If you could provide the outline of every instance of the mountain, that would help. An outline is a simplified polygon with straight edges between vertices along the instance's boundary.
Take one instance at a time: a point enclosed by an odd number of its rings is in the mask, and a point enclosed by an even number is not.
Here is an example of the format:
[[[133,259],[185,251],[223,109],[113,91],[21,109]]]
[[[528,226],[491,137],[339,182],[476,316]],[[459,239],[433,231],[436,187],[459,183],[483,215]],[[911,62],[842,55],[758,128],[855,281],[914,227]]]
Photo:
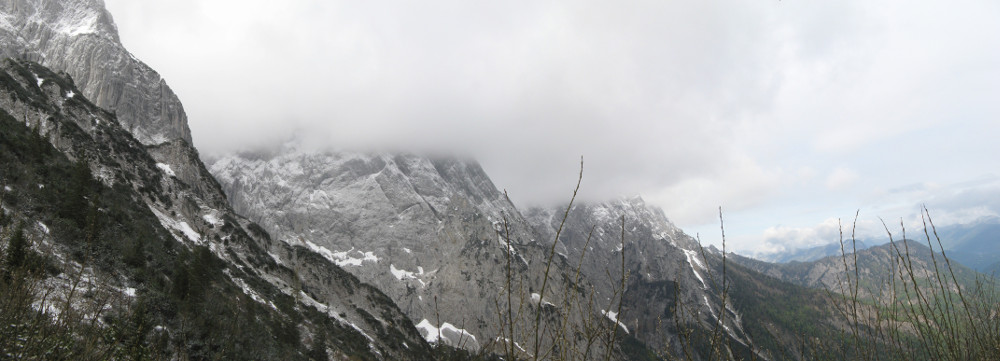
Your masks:
[[[150,312],[132,312],[135,317],[150,317],[159,324],[137,344],[155,348],[161,355],[182,358],[312,358],[321,354],[366,359],[428,359],[431,351],[413,325],[382,292],[364,283],[306,247],[273,241],[259,226],[234,213],[220,187],[201,162],[191,142],[182,106],[157,73],[130,55],[118,41],[117,30],[101,1],[14,0],[0,4],[0,42],[3,55],[21,60],[5,60],[0,78],[0,102],[5,130],[5,157],[3,209],[7,223],[3,233],[27,236],[48,270],[38,281],[51,293],[77,289],[72,278],[88,280],[86,295],[102,292],[123,295],[115,311],[125,312],[139,307]],[[65,184],[67,172],[74,183]]]
[[[584,300],[589,281],[570,278],[571,270],[564,258],[548,263],[547,251],[515,206],[498,190],[479,165],[473,161],[444,157],[426,157],[402,153],[373,153],[338,151],[302,151],[289,144],[277,149],[264,152],[234,154],[220,158],[210,166],[236,210],[255,220],[280,240],[313,248],[361,279],[383,290],[405,311],[427,339],[473,350],[509,343],[511,331],[501,325],[507,320],[525,327],[536,321],[532,315],[550,306],[558,309],[571,299]],[[577,326],[596,311],[576,312],[566,318]],[[536,344],[532,337],[512,337],[518,348]],[[558,318],[545,317],[546,328],[557,328]],[[512,307],[523,308],[528,304],[529,311],[513,312]],[[508,290],[512,293],[510,301],[505,295]],[[439,335],[443,328],[452,332]]]
[[[929,229],[927,236],[920,230],[916,239],[926,246],[926,239],[929,234],[933,247],[939,247],[937,240],[939,238],[947,256],[953,261],[983,273],[989,274],[991,270],[1000,267],[1000,218],[992,217],[984,217],[973,222],[961,224],[955,224]],[[769,254],[756,255],[751,258],[773,263],[804,262],[815,261],[830,256],[839,256],[841,251],[839,242],[826,245]],[[876,239],[864,241],[859,240],[856,246],[858,250],[866,249],[871,244],[885,244],[889,243],[889,238]],[[845,246],[850,247],[850,243]]]
[[[65,72],[73,78],[81,94],[100,107],[114,112],[124,128],[143,144],[150,145],[178,139],[191,143],[191,137],[184,111],[178,98],[158,73],[134,57],[121,45],[116,26],[101,0],[10,0],[0,3],[0,58],[11,57],[35,61],[58,72]]]
[[[852,253],[849,249],[844,256],[836,255],[809,262],[793,262],[781,264],[770,263],[734,255],[735,262],[775,278],[806,287],[830,290],[837,293],[843,293],[851,288],[852,282],[857,282],[858,275],[862,276],[858,292],[862,298],[875,298],[886,297],[880,292],[887,291],[885,286],[899,280],[901,274],[909,281],[910,271],[917,281],[922,283],[936,284],[936,270],[940,270],[941,274],[948,275],[950,266],[960,284],[967,290],[977,289],[977,279],[981,274],[952,260],[949,266],[939,251],[932,252],[925,242],[906,240],[872,247]]]
[[[957,262],[983,273],[990,274],[1000,268],[1000,219],[993,217],[987,217],[968,224],[958,224],[941,227],[937,229],[937,233],[946,251],[948,257]],[[936,238],[931,234],[936,243]]]
[[[544,240],[555,240],[555,234],[561,224],[563,229],[555,247],[560,256],[580,265],[579,270],[597,286],[597,293],[610,293],[621,276],[620,264],[624,261],[628,282],[623,298],[622,322],[633,330],[637,338],[653,349],[676,357],[711,358],[710,348],[696,339],[684,338],[685,333],[713,337],[722,337],[731,352],[741,358],[796,359],[804,357],[801,340],[811,338],[827,339],[839,332],[834,318],[833,305],[820,293],[772,279],[724,259],[723,253],[714,247],[702,248],[697,240],[688,235],[668,220],[661,209],[648,205],[639,196],[596,204],[581,203],[573,206],[563,222],[566,206],[529,209],[526,217]]]
[[[375,359],[426,359],[430,351],[415,329],[387,297],[306,248],[271,241],[259,227],[236,214],[220,198],[206,199],[177,177],[169,165],[157,163],[148,150],[120,126],[114,115],[89,102],[70,79],[32,62],[5,60],[0,70],[0,115],[3,119],[3,210],[7,234],[15,228],[25,230],[46,269],[40,280],[48,297],[65,299],[66,304],[87,305],[86,296],[109,294],[122,301],[110,314],[124,315],[139,306],[149,311],[137,314],[151,324],[138,339],[159,346],[150,351],[176,357],[277,358],[308,358],[303,342],[321,353]],[[27,123],[13,114],[32,114]],[[78,289],[82,296],[74,300],[72,290]],[[74,309],[85,316],[91,311]]]
[[[227,155],[209,165],[236,210],[253,219],[279,239],[315,249],[363,280],[383,290],[406,312],[428,340],[436,340],[439,325],[449,324],[454,332],[442,342],[473,349],[511,333],[499,328],[507,285],[507,250],[511,250],[515,277],[524,282],[513,299],[532,297],[531,304],[566,309],[567,300],[587,300],[589,310],[599,318],[616,321],[629,340],[622,343],[620,358],[635,359],[658,352],[680,356],[686,346],[699,358],[711,358],[705,345],[710,337],[721,337],[734,353],[747,357],[758,356],[778,357],[797,349],[801,336],[794,327],[812,322],[814,329],[806,334],[816,337],[831,337],[837,329],[831,320],[833,307],[819,292],[772,280],[756,272],[731,264],[726,271],[741,284],[726,287],[741,296],[733,299],[722,288],[723,254],[715,249],[702,250],[696,241],[668,221],[661,211],[636,198],[601,204],[576,204],[571,210],[554,245],[566,206],[521,212],[498,190],[479,165],[472,161],[401,153],[299,150],[290,142],[278,148]],[[543,298],[539,294],[549,255],[553,255],[548,288]],[[779,294],[787,308],[779,311],[766,310]],[[622,252],[628,277],[622,294]],[[569,323],[583,329],[587,316]],[[624,246],[620,220],[624,215]],[[748,317],[740,306],[754,311]],[[518,345],[534,341],[521,339]]]
[[[155,146],[149,149],[156,161],[170,166],[175,172],[175,176],[190,186],[203,199],[210,199],[220,204],[225,202],[223,194],[201,162],[193,145],[182,103],[158,73],[129,53],[120,42],[118,33],[111,14],[106,10],[102,0],[11,0],[0,3],[0,58],[9,57],[34,61],[72,78],[80,96],[94,101],[96,105],[113,113],[123,127],[144,146]],[[11,113],[15,117],[27,122],[36,120],[37,114]]]
[[[642,340],[660,349],[666,347],[665,340],[671,340],[671,347],[677,348],[679,341],[657,331],[668,329],[651,316],[670,316],[675,303],[691,307],[694,320],[683,320],[711,325],[720,322],[719,314],[725,313],[730,337],[742,343],[746,342],[746,335],[742,333],[743,326],[737,312],[729,307],[722,307],[714,289],[718,288],[710,273],[714,273],[698,243],[667,220],[661,210],[647,206],[640,197],[600,204],[578,204],[571,209],[565,223],[562,222],[566,206],[550,208],[532,208],[526,212],[528,220],[546,242],[555,240],[556,231],[562,226],[563,230],[555,247],[558,256],[576,265],[583,259],[580,272],[595,283],[599,299],[608,298],[621,282],[621,256],[624,248],[625,267],[630,279],[625,297],[629,298],[644,288],[657,286],[675,290],[676,294],[652,294],[660,297],[627,303],[621,318],[635,333],[648,336]]]

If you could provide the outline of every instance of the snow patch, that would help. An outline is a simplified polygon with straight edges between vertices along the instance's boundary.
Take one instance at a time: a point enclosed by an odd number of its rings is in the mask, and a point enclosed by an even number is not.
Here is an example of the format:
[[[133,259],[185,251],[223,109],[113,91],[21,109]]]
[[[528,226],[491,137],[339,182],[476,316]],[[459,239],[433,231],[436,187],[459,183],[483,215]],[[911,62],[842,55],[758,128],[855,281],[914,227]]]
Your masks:
[[[45,224],[40,221],[37,221],[38,226],[40,227],[45,234],[49,234],[50,232],[49,228]]]
[[[378,262],[378,257],[372,252],[353,251],[360,254],[360,258],[350,256],[350,254],[352,250],[343,252],[339,252],[333,253],[334,257],[337,258],[336,264],[341,267],[350,266],[361,266],[364,261]]]
[[[682,249],[693,272],[696,277],[700,282],[703,286],[704,290],[708,288],[706,283],[695,267],[696,265],[703,269],[703,270],[708,269],[701,262],[697,257],[697,251]]]
[[[540,303],[547,306],[555,306],[555,305],[547,301],[543,301],[541,295],[537,293],[532,293],[531,296],[531,303],[537,306]]]
[[[394,277],[401,281],[409,279],[414,279],[421,283],[421,287],[425,287],[426,283],[417,276],[423,276],[424,272],[423,268],[419,266],[417,267],[418,271],[416,273],[414,272],[398,269],[393,265],[395,264],[390,264],[390,271]]]
[[[428,343],[437,343],[440,341],[453,347],[472,346],[478,350],[478,342],[475,336],[466,330],[458,328],[451,324],[446,322],[442,324],[440,328],[436,327],[425,318],[415,326]]]
[[[7,192],[11,192],[12,190],[13,189],[9,186],[5,186],[4,189]]]
[[[69,90],[65,96],[68,99],[74,98],[75,94],[76,93],[71,90],[70,91]]]
[[[213,213],[208,213],[204,215],[203,214],[202,219],[206,222],[214,226],[218,226],[221,222],[221,220]]]
[[[184,235],[187,239],[196,244],[202,244],[202,238],[200,234],[189,226],[187,222],[179,221],[172,219],[153,207],[149,208],[157,217],[164,228],[177,231]],[[178,238],[175,233],[175,237],[179,241],[183,241],[182,239]]]
[[[317,245],[311,241],[305,240],[301,242],[301,243],[311,250],[321,255],[337,265],[341,267],[352,266],[361,266],[363,262],[368,261],[377,263],[379,259],[373,252],[369,251],[367,252],[357,251],[353,248],[347,251],[339,252],[334,252],[322,246]],[[357,253],[360,257],[354,257],[350,255],[353,253]]]
[[[177,177],[175,173],[170,166],[170,165],[162,163],[156,163],[156,167],[160,169],[166,174],[173,177]]]
[[[201,243],[201,236],[199,233],[189,226],[187,222],[178,222],[178,229],[190,240],[196,244]]]
[[[618,317],[618,313],[613,311],[607,311],[603,310],[600,312],[613,322],[620,326],[626,333],[630,333],[628,329],[624,324],[619,321]]]

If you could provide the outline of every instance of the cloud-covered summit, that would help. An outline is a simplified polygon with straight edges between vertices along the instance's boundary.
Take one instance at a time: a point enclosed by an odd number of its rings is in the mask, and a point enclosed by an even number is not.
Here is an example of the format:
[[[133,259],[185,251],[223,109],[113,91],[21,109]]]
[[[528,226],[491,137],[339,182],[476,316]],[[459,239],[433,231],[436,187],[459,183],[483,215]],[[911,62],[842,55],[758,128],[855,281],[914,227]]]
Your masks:
[[[1000,24],[994,20],[999,6],[989,1],[934,3],[848,1],[826,4],[771,1],[704,3],[668,2],[614,3],[579,1],[477,3],[454,1],[369,3],[305,0],[276,3],[261,0],[149,1],[106,0],[128,46],[162,72],[177,89],[190,115],[195,142],[204,153],[220,153],[305,133],[332,147],[404,149],[414,151],[459,153],[479,159],[495,181],[519,203],[564,202],[575,179],[578,157],[587,158],[583,195],[596,201],[639,192],[685,229],[712,223],[720,204],[748,224],[746,232],[758,234],[773,224],[816,224],[836,213],[864,206],[871,192],[918,182],[949,184],[977,178],[998,161],[977,154],[996,154],[998,104],[991,97],[1000,92]],[[825,208],[827,212],[804,218],[805,209]],[[938,167],[933,173],[920,169],[924,163]]]

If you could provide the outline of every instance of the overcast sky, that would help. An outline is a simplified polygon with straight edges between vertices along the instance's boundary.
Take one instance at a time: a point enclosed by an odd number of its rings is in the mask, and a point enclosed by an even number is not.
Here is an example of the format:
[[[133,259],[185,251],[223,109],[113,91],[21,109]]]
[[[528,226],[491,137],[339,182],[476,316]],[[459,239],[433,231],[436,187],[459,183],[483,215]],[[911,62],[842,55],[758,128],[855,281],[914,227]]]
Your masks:
[[[592,201],[637,194],[663,209],[674,222],[707,243],[719,244],[718,207],[723,206],[729,249],[760,252],[835,242],[837,218],[849,223],[859,208],[862,235],[878,232],[878,216],[893,222],[914,219],[920,204],[927,204],[939,224],[968,222],[1000,211],[1000,1],[741,1],[544,1],[104,0],[117,22],[124,46],[163,75],[185,105],[196,146],[205,154],[218,154],[300,136],[338,148],[373,148],[457,154],[477,158],[496,183],[521,206],[569,200],[581,154],[586,162],[581,196]]]

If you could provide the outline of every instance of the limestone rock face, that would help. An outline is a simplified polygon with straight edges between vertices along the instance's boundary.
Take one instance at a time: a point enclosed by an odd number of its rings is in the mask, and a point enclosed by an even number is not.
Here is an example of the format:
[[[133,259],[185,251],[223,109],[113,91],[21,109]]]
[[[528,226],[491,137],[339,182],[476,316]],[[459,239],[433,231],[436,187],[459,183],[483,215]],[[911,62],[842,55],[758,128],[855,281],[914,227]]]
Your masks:
[[[67,74],[81,94],[98,106],[113,113],[121,126],[144,145],[149,147],[156,161],[169,166],[176,171],[175,176],[205,199],[224,202],[225,197],[201,162],[193,145],[184,110],[178,98],[158,73],[129,53],[120,42],[118,33],[111,14],[106,10],[102,0],[2,0],[0,4],[0,58],[9,57],[34,61],[58,72]]]
[[[216,176],[236,210],[255,220],[281,241],[313,248],[364,281],[375,285],[395,301],[430,341],[438,339],[455,346],[474,349],[511,338],[500,327],[511,303],[517,314],[515,342],[529,349],[535,340],[524,337],[538,309],[566,311],[569,322],[579,327],[587,317],[606,321],[597,308],[568,310],[568,299],[584,300],[583,290],[589,290],[588,280],[574,280],[566,259],[554,257],[547,282],[543,282],[549,249],[537,240],[527,221],[475,162],[451,158],[438,158],[404,154],[321,151],[300,151],[290,144],[277,150],[229,155],[214,162],[208,169]],[[561,319],[552,313],[544,321],[551,331]],[[506,290],[511,290],[509,304]]]
[[[0,4],[0,57],[10,57],[30,60],[40,63],[53,70],[68,73],[85,96],[99,106],[115,113],[124,128],[146,146],[177,139],[192,143],[185,112],[178,98],[158,73],[134,57],[122,46],[112,17],[101,0],[2,0]]]
[[[560,256],[579,266],[580,272],[594,284],[599,298],[615,297],[617,291],[624,300],[620,320],[642,341],[657,350],[667,349],[678,350],[681,342],[677,337],[677,331],[668,327],[676,322],[713,326],[724,322],[727,336],[736,344],[751,344],[750,337],[743,329],[741,312],[735,307],[733,299],[724,299],[719,277],[721,273],[721,253],[713,248],[701,249],[697,241],[668,220],[661,209],[648,205],[638,196],[601,203],[577,203],[570,209],[555,247]],[[533,208],[526,211],[526,218],[543,240],[551,246],[568,207],[564,206],[549,208]],[[622,262],[627,276],[626,290],[621,296]],[[686,314],[678,311],[678,304],[687,309]]]

